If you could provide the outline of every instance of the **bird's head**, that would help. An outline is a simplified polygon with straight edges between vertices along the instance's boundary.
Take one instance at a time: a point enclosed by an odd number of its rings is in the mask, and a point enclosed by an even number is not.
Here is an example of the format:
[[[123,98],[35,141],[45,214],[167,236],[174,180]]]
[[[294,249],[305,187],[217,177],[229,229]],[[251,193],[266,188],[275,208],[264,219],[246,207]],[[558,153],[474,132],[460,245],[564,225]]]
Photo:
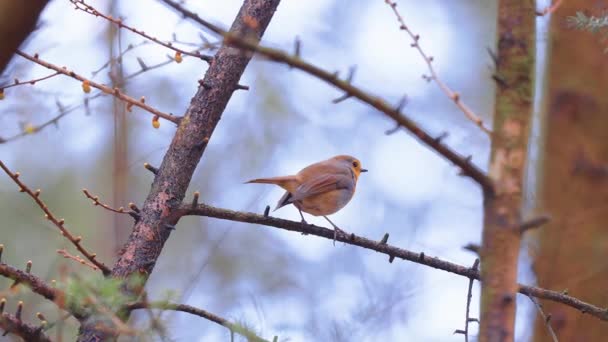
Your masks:
[[[353,172],[356,178],[357,178],[361,173],[369,171],[367,169],[363,169],[361,165],[361,162],[356,158],[351,156],[345,155],[340,155],[332,158],[332,159],[344,164],[346,166],[350,168]]]

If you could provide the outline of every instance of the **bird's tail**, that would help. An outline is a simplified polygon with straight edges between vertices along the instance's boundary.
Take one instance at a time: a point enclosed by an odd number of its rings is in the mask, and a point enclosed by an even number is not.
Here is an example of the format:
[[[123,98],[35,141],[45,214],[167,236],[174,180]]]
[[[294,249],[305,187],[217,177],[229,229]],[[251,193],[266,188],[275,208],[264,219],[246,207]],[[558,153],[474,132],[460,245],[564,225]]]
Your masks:
[[[246,182],[244,183],[253,183],[270,184],[274,184],[280,186],[285,189],[287,190],[291,190],[292,188],[296,183],[295,176],[281,176],[279,177],[263,178],[253,179]]]

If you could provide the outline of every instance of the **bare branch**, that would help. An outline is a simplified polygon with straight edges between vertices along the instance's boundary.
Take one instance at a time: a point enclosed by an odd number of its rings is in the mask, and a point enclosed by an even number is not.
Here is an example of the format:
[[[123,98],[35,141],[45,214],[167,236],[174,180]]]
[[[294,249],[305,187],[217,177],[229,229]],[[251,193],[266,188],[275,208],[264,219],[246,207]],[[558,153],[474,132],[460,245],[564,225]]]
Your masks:
[[[426,54],[420,45],[420,36],[415,34],[409,29],[400,13],[398,11],[396,2],[389,0],[384,0],[391,8],[400,24],[400,29],[406,31],[412,40],[411,46],[417,50],[425,62],[431,75],[428,79],[434,80],[435,82],[448,98],[453,101],[460,110],[464,113],[466,117],[482,130],[486,133],[491,134],[491,130],[485,126],[481,118],[470,109],[461,99],[459,94],[447,86],[438,76],[433,66],[433,57]]]
[[[545,325],[549,334],[554,342],[558,342],[558,339],[556,334],[552,327],[550,322],[551,316],[547,316],[544,312],[542,306],[537,299],[531,296],[527,296],[534,304],[542,318],[545,323]]]
[[[231,331],[241,334],[249,340],[247,341],[262,342],[269,342],[268,340],[264,339],[245,329],[239,325],[231,322],[224,318],[202,309],[197,308],[186,304],[178,304],[159,301],[157,302],[136,302],[127,304],[124,308],[129,311],[148,308],[153,309],[170,310],[184,312],[201,317],[225,327]]]
[[[529,230],[533,229],[538,228],[546,224],[550,221],[550,217],[547,215],[543,215],[536,217],[525,222],[521,224],[520,229],[521,232],[523,233]]]
[[[60,231],[62,235],[68,239],[77,249],[84,256],[92,263],[101,270],[104,275],[110,275],[110,269],[104,264],[96,259],[96,254],[90,252],[83,247],[81,243],[82,239],[80,236],[73,236],[70,232],[64,225],[64,219],[57,219],[44,202],[40,198],[40,188],[34,192],[29,187],[19,180],[19,173],[12,173],[0,159],[0,166],[4,171],[19,187],[19,191],[27,193],[42,210],[45,214],[45,218],[52,222]]]
[[[140,217],[138,213],[134,210],[127,211],[122,207],[118,207],[120,208],[116,209],[110,206],[99,201],[99,197],[97,196],[92,195],[88,190],[89,189],[83,189],[83,193],[84,193],[86,197],[92,200],[94,205],[96,206],[100,206],[105,209],[111,212],[113,212],[119,214],[127,214],[134,218],[137,221]]]
[[[200,204],[194,209],[190,203],[182,204],[174,214],[182,216],[187,215],[193,215],[210,217],[239,222],[245,222],[283,229],[322,237],[334,241],[334,230],[309,224],[304,224],[299,221],[292,221],[268,216],[258,215],[254,213],[241,212],[213,207],[205,204]],[[409,261],[469,278],[480,280],[480,274],[477,270],[433,257],[429,257],[423,253],[417,253],[401,248],[355,235],[338,232],[336,240],[350,245],[357,246],[384,254],[390,257]],[[518,284],[518,292],[523,294],[564,304],[582,312],[589,314],[603,321],[608,321],[608,310],[583,301],[560,292],[554,291],[532,286]]]
[[[552,13],[561,5],[562,1],[563,0],[553,0],[553,3],[549,6],[548,6],[544,9],[536,12],[536,15],[539,16],[544,16]]]
[[[146,104],[141,100],[137,100],[123,93],[117,88],[113,89],[105,85],[93,81],[71,71],[66,68],[62,68],[39,58],[38,54],[32,56],[19,50],[15,53],[24,58],[49,69],[54,70],[62,74],[83,82],[83,90],[86,92],[90,91],[87,87],[91,87],[96,88],[121,100],[133,106],[139,107],[147,111],[152,114],[177,124],[179,123],[180,118],[172,115],[161,112],[154,108]]]
[[[106,15],[98,11],[92,6],[87,4],[82,0],[70,0],[71,3],[74,4],[75,8],[84,12],[104,19],[114,24],[120,28],[124,28],[149,40],[159,45],[163,46],[176,52],[176,56],[187,55],[198,58],[207,62],[207,63],[211,63],[212,57],[208,55],[204,55],[197,51],[191,52],[175,47],[172,43],[161,41],[143,31],[127,25],[120,19],[113,18],[112,16]],[[182,61],[176,58],[178,63]]]
[[[0,92],[2,92],[6,89],[13,87],[24,85],[34,85],[38,82],[49,79],[61,74],[62,73],[56,72],[39,78],[33,79],[26,81],[21,81],[17,79],[14,80],[13,84],[12,84],[5,86],[0,86]]]
[[[469,323],[479,320],[470,317],[470,306],[472,298],[472,291],[473,283],[475,279],[470,277],[469,282],[467,296],[467,300],[465,318],[465,330],[456,330],[455,333],[463,334],[465,338],[465,342],[468,342],[469,338]],[[479,259],[475,259],[473,266],[471,268],[478,271]]]

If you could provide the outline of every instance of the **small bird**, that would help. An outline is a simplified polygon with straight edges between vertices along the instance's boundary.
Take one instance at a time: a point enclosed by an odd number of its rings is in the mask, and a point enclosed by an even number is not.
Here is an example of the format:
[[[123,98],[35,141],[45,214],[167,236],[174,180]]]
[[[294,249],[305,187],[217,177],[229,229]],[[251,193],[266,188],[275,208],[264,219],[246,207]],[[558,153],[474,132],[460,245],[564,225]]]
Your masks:
[[[345,155],[339,155],[311,165],[301,170],[295,175],[266,178],[260,178],[247,181],[246,183],[252,183],[275,184],[287,190],[278,202],[275,210],[287,205],[292,204],[298,209],[303,223],[307,223],[304,218],[302,212],[317,216],[322,216],[334,227],[334,243],[337,236],[337,232],[341,230],[326,216],[336,212],[344,207],[353,197],[359,175],[367,170],[362,168],[359,160],[351,156]]]

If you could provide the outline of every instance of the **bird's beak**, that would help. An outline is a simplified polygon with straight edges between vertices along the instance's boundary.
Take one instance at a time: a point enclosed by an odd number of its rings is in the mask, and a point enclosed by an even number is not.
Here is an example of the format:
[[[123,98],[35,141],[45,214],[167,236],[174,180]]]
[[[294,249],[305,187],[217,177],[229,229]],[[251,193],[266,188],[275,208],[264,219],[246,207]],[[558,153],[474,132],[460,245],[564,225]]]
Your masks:
[[[365,172],[369,172],[368,171],[367,169],[361,169],[360,173],[361,171],[361,173]]]

